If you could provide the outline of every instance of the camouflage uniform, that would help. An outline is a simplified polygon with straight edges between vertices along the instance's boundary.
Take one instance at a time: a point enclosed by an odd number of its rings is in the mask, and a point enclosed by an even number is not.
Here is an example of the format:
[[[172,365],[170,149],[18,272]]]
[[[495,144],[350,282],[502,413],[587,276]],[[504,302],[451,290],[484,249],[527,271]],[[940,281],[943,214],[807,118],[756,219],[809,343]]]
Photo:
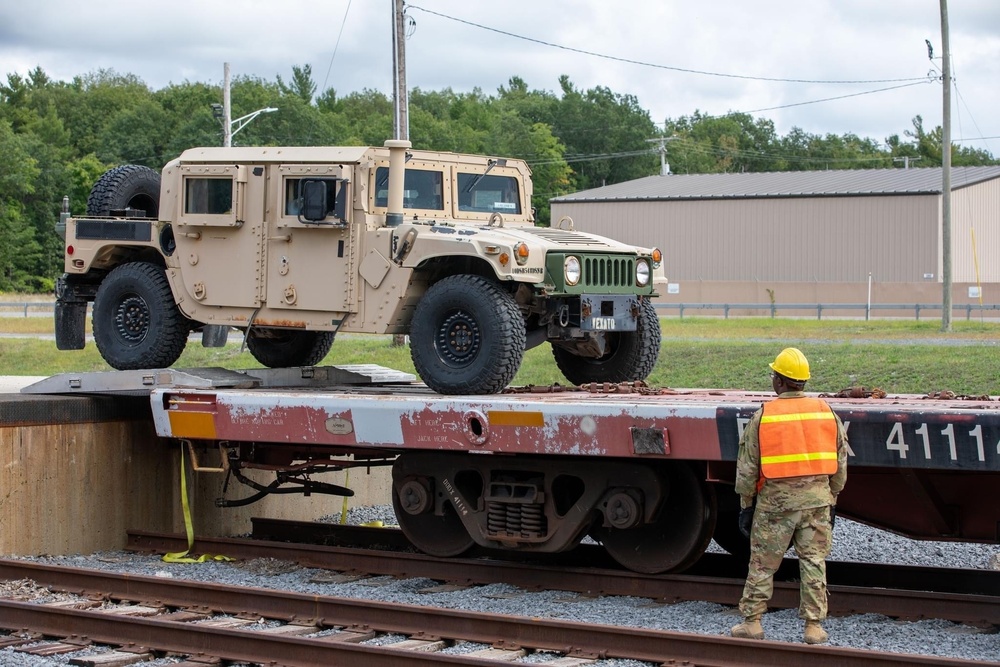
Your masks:
[[[794,544],[800,563],[800,617],[808,621],[823,621],[827,615],[827,596],[825,560],[832,546],[832,532],[830,524],[830,509],[846,482],[847,438],[843,423],[837,418],[837,441],[838,469],[834,475],[805,476],[766,480],[758,493],[757,486],[760,475],[759,427],[763,408],[754,414],[747,426],[740,441],[735,489],[740,496],[742,508],[750,508],[756,495],[756,505],[751,533],[751,552],[748,575],[739,609],[746,619],[756,618],[763,614],[773,593],[773,576],[790,544]],[[804,392],[784,392],[776,400],[803,397]]]

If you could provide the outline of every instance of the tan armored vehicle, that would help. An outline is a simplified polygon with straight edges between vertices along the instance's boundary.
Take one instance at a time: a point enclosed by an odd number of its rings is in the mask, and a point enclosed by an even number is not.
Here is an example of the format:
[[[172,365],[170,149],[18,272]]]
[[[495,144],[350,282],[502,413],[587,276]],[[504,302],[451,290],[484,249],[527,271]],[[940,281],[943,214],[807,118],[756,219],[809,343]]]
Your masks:
[[[441,394],[484,394],[500,391],[513,379],[527,348],[549,341],[560,371],[574,384],[644,379],[655,365],[660,343],[659,321],[649,300],[663,275],[659,250],[639,248],[573,230],[570,220],[557,229],[533,226],[530,172],[524,161],[412,150],[406,141],[388,141],[384,147],[197,148],[166,164],[161,176],[146,167],[127,165],[108,171],[91,190],[86,217],[72,218],[64,211],[65,273],[57,284],[56,337],[58,349],[83,349],[87,302],[93,302],[93,336],[103,357],[114,369],[165,368],[177,361],[192,331],[202,331],[202,344],[221,347],[231,329],[240,329],[253,356],[266,367],[316,365],[326,356],[337,333],[409,334],[413,362],[423,382]]]

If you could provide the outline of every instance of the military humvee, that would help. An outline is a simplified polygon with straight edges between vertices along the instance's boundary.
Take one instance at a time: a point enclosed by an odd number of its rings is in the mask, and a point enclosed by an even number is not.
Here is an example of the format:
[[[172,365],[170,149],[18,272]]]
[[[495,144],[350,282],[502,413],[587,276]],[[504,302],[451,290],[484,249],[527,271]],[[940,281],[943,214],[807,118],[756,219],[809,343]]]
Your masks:
[[[485,394],[500,391],[513,379],[527,348],[549,341],[559,370],[574,384],[644,379],[655,365],[660,345],[659,321],[650,300],[663,277],[660,250],[639,248],[575,230],[568,219],[553,228],[535,227],[530,205],[532,190],[529,167],[520,160],[413,150],[407,141],[387,141],[385,147],[192,148],[165,166],[161,175],[143,166],[127,165],[110,170],[93,186],[85,217],[70,217],[64,202],[65,273],[57,283],[56,338],[58,349],[82,349],[87,303],[92,302],[93,335],[103,358],[115,369],[165,368],[177,361],[192,331],[202,331],[202,344],[221,347],[231,329],[241,330],[252,356],[267,367],[315,365],[326,356],[337,333],[409,334],[412,359],[423,382],[442,394]]]

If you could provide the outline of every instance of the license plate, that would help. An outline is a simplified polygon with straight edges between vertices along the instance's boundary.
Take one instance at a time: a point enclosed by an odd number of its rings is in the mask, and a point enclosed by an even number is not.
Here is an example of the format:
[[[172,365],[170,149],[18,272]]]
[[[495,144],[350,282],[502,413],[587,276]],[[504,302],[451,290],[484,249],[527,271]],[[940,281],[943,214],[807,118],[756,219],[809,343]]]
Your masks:
[[[605,331],[610,330],[615,330],[616,326],[615,318],[611,317],[594,317],[591,321],[593,330],[601,330]]]

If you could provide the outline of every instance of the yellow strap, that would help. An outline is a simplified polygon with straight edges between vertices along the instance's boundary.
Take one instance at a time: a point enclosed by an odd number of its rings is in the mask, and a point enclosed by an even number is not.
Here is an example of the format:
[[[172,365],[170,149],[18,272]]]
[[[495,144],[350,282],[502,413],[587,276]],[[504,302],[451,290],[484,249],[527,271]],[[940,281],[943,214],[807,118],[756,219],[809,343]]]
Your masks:
[[[342,525],[346,524],[348,508],[348,496],[344,496],[343,501],[340,522]],[[380,520],[375,520],[359,524],[364,527],[384,527],[384,522]],[[349,468],[345,468],[345,475],[344,486],[350,489],[349,482]]]
[[[340,521],[341,525],[345,525],[347,520],[348,506],[348,496],[344,495],[343,498],[342,509]],[[345,475],[344,486],[349,489],[349,468],[345,468]]]
[[[836,452],[813,452],[811,453],[803,453],[780,455],[769,456],[761,458],[761,464],[787,463],[791,462],[813,460],[826,460],[837,459],[838,455]]]
[[[834,419],[834,413],[827,411],[825,412],[797,413],[774,415],[764,415],[761,419],[761,423],[771,423],[801,421],[816,420],[827,420]]]
[[[182,504],[188,546],[185,551],[164,554],[162,561],[170,563],[197,563],[209,561],[231,561],[235,559],[222,555],[212,555],[204,554],[195,558],[188,556],[193,546],[194,538],[193,524],[188,499],[186,480],[186,469],[184,453],[184,449],[182,445],[180,461],[180,484]]]

